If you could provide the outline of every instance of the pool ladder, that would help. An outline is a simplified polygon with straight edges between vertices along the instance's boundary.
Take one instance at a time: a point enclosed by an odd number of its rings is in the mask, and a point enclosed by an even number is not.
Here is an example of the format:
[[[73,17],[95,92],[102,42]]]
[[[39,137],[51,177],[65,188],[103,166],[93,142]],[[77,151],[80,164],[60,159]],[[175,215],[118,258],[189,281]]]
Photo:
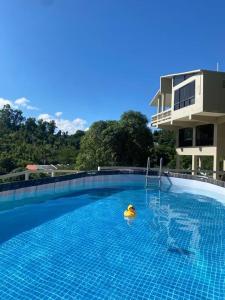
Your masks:
[[[161,187],[161,182],[162,166],[162,158],[160,158],[160,166],[158,172],[158,174],[156,178],[150,175],[150,157],[148,157],[147,162],[146,172],[145,181],[145,186],[146,188],[153,187],[157,186],[157,183],[159,188]]]

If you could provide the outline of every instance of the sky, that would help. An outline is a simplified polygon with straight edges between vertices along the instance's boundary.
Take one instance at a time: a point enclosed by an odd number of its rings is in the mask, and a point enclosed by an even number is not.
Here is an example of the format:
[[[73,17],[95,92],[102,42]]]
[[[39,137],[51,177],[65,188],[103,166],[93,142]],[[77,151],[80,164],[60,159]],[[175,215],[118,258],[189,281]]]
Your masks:
[[[208,69],[215,70],[217,61],[221,71],[225,71],[225,1],[191,0],[187,1],[116,0],[0,0],[0,108],[7,103],[22,110],[27,118],[31,116],[47,120],[54,119],[59,128],[70,133],[90,127],[94,121],[103,120],[119,119],[122,113],[129,110],[135,110],[144,113],[149,119],[154,112],[153,108],[149,107],[149,102],[159,87],[159,76],[168,74],[197,69]]]

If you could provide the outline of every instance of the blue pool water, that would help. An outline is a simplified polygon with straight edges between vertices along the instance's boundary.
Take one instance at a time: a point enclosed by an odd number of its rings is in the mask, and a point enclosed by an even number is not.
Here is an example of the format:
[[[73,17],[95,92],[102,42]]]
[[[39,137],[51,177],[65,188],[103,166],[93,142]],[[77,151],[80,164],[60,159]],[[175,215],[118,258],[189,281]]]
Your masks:
[[[225,207],[219,202],[209,197],[192,195],[185,192],[179,194],[154,190],[146,190],[139,187],[114,187],[116,188],[95,189],[79,192],[75,192],[53,200],[33,205],[28,205],[0,213],[0,299],[128,299],[212,299],[216,300],[225,299]],[[129,203],[133,204],[137,211],[137,217],[131,222],[123,219],[123,212]]]

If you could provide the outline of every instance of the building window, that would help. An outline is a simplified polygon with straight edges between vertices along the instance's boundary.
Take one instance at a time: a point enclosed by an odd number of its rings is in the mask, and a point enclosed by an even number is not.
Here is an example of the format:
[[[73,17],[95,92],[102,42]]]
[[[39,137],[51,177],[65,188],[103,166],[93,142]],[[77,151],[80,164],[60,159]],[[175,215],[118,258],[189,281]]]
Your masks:
[[[183,129],[179,129],[179,147],[191,147],[193,144],[193,128],[181,128]]]
[[[173,87],[177,85],[191,77],[195,75],[197,73],[193,74],[194,73],[190,74],[187,74],[174,76],[173,79]]]
[[[191,105],[195,103],[195,81],[192,81],[192,82],[184,86],[179,89],[175,90],[174,95],[174,110],[177,110],[184,107]]]
[[[196,126],[196,146],[212,146],[214,142],[214,125],[212,124],[206,124],[208,125],[204,125]]]

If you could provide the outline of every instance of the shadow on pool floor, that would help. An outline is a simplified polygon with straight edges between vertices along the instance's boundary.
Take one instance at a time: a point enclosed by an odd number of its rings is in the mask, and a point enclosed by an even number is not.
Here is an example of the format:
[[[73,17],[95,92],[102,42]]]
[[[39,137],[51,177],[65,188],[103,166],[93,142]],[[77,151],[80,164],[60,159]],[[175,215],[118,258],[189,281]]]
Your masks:
[[[55,197],[50,200],[44,201],[34,204],[23,206],[21,206],[11,210],[1,212],[0,217],[0,244],[23,232],[27,231],[40,225],[44,223],[57,218],[63,215],[79,208],[83,206],[88,205],[105,197],[105,198],[120,192],[125,189],[111,188],[106,188],[104,189],[97,189],[87,190],[80,192],[76,192],[66,195],[59,197]],[[81,196],[86,195],[88,196],[84,198],[70,199],[67,199],[71,197]]]

